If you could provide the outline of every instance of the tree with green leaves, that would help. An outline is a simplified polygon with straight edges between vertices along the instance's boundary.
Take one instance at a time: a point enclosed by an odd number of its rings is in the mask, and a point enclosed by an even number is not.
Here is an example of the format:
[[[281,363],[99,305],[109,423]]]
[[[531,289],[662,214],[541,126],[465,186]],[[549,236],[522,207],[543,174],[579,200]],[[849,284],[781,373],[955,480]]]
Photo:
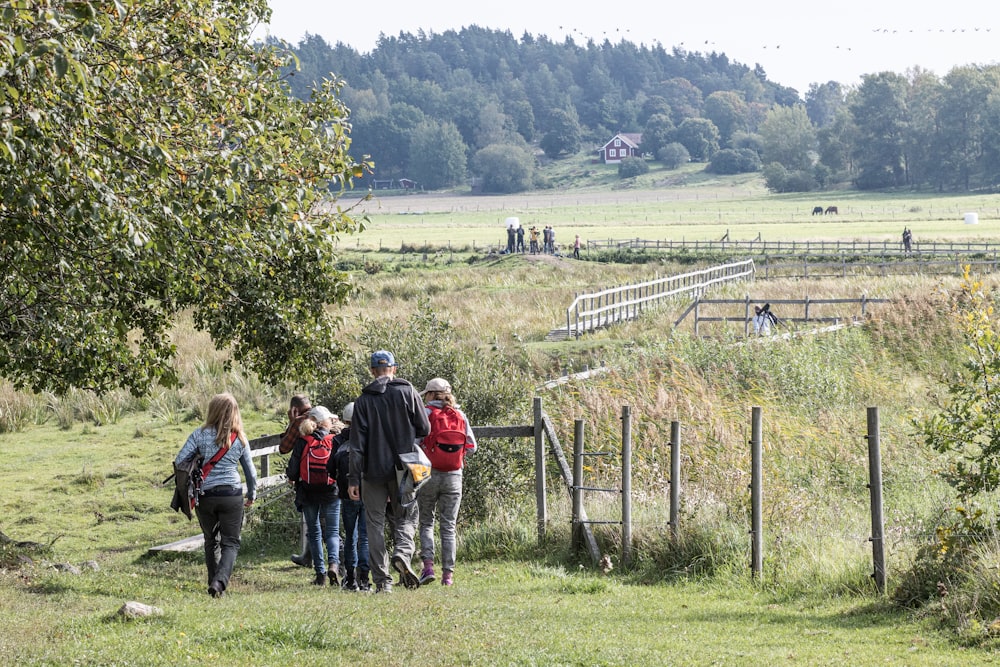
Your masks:
[[[414,129],[410,144],[410,165],[418,182],[428,189],[438,189],[458,185],[466,176],[467,170],[466,145],[457,127],[449,121],[441,122],[429,120],[420,124]]]
[[[580,125],[575,115],[561,109],[557,109],[552,112],[549,124],[550,128],[541,139],[540,146],[547,157],[554,159],[574,154],[579,151],[581,143],[581,130]]]
[[[250,32],[271,13],[264,0],[176,0],[172,2],[26,2],[9,5],[0,16],[0,374],[19,387],[62,392],[74,387],[103,391],[121,386],[141,395],[154,385],[177,383],[171,329],[182,314],[190,314],[195,326],[266,380],[310,379],[337,350],[337,318],[323,306],[343,302],[352,290],[346,276],[333,269],[336,235],[359,229],[348,208],[328,204],[327,192],[342,190],[364,167],[349,156],[348,109],[338,100],[339,81],[327,81],[305,102],[290,95],[286,77],[290,60],[271,47],[253,48]]]
[[[534,157],[525,146],[517,144],[501,144],[497,143],[484,147],[473,156],[472,164],[473,172],[481,178],[481,190],[486,193],[512,193],[525,191],[532,187],[534,180]]]
[[[691,160],[705,162],[709,161],[714,153],[719,150],[719,132],[712,121],[702,118],[687,118],[678,125],[673,134],[673,140],[683,145],[689,153]]]
[[[859,173],[856,182],[860,189],[872,189],[904,185],[907,181],[905,144],[909,126],[908,94],[909,82],[901,75],[889,71],[876,74],[863,76],[861,84],[852,97],[850,107],[858,131],[855,155]]]
[[[775,105],[768,113],[758,129],[761,140],[762,160],[765,164],[774,163],[780,164],[789,171],[801,171],[811,169],[816,156],[817,145],[815,128],[809,119],[805,108],[802,104],[794,107],[783,107]]]

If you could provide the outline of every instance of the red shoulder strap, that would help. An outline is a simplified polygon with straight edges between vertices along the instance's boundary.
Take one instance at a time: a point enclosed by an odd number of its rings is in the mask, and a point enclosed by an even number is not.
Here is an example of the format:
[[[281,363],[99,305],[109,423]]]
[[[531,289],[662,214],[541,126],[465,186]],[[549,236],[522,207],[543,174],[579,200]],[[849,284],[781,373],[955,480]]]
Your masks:
[[[217,463],[225,454],[228,450],[228,448],[220,448],[216,453],[202,468],[202,479],[205,479]],[[232,432],[230,440],[230,446],[235,442],[238,437],[238,433]]]

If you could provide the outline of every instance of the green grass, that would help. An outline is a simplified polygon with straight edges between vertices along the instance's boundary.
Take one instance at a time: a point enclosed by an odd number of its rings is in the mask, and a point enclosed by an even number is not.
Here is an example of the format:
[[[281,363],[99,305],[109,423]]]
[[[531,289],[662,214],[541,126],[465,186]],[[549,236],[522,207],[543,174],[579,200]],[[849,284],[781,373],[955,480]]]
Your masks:
[[[848,598],[778,602],[746,583],[722,588],[695,583],[649,586],[533,562],[480,561],[460,564],[453,589],[434,585],[416,591],[396,590],[392,596],[349,594],[309,586],[307,571],[287,564],[283,558],[242,555],[229,594],[217,601],[202,592],[200,565],[192,558],[155,562],[137,562],[117,570],[77,575],[43,573],[28,583],[6,574],[0,595],[6,618],[0,637],[0,658],[5,664],[174,665],[192,662],[225,665],[377,664],[398,665],[508,664],[513,665],[717,665],[832,664],[945,665],[987,664],[990,654],[958,647],[929,623],[912,621],[885,604]],[[141,600],[164,609],[164,616],[137,621],[119,621],[113,613],[126,600]]]
[[[717,240],[728,232],[731,240],[783,240],[832,239],[899,240],[904,226],[911,227],[915,241],[992,238],[1000,215],[1000,195],[974,193],[949,196],[920,191],[881,192],[837,191],[778,195],[767,192],[760,175],[716,176],[703,172],[703,165],[691,164],[675,171],[655,170],[637,182],[582,178],[588,187],[555,188],[505,196],[475,196],[448,192],[377,197],[362,205],[372,221],[365,233],[341,239],[343,249],[398,249],[405,244],[461,247],[505,245],[505,219],[517,216],[524,227],[552,225],[557,231],[557,242],[567,248],[576,233],[585,241],[636,238],[664,240]],[[579,173],[598,174],[615,168],[604,165],[581,164],[578,157],[573,163]],[[818,205],[838,205],[839,215],[812,216],[812,207]],[[977,211],[980,225],[965,225],[964,213]]]

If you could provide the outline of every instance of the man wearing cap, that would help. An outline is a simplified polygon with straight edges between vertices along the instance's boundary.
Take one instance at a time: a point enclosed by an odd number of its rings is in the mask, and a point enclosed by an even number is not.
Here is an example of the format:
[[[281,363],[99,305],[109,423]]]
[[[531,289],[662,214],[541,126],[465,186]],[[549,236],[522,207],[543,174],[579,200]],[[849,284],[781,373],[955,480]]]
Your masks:
[[[369,562],[377,593],[390,593],[392,588],[385,538],[385,521],[388,515],[393,537],[392,567],[401,575],[401,582],[410,589],[419,586],[419,579],[410,564],[414,551],[414,538],[417,522],[417,508],[415,503],[404,509],[399,502],[399,484],[396,472],[398,455],[413,452],[416,439],[426,436],[431,428],[419,394],[408,381],[395,377],[397,365],[391,352],[380,350],[370,356],[370,370],[374,379],[354,402],[350,441],[349,497],[354,500],[363,500],[369,543]]]

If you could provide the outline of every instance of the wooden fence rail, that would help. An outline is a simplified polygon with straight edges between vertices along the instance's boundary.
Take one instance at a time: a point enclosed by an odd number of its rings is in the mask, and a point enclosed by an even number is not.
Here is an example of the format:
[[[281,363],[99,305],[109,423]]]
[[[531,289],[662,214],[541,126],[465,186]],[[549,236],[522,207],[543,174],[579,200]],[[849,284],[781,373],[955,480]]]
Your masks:
[[[698,296],[714,285],[752,279],[756,273],[753,259],[748,259],[682,274],[654,279],[645,282],[609,288],[590,293],[578,294],[566,310],[566,328],[553,329],[547,337],[548,341],[579,337],[582,333],[635,318],[646,308],[662,300],[688,294]]]
[[[587,240],[585,246],[586,250],[622,250],[626,249],[668,252],[676,251],[720,252],[738,254],[805,254],[820,255],[843,254],[853,255],[868,254],[903,255],[953,255],[973,253],[994,256],[1000,255],[1000,243],[962,241],[938,242],[930,241],[911,244],[912,252],[906,253],[901,240],[813,240],[799,241],[795,240],[767,241],[759,239],[751,240],[653,240],[634,238],[623,239]]]
[[[866,318],[869,304],[889,303],[893,300],[881,298],[870,298],[866,294],[858,298],[820,299],[776,299],[767,301],[772,305],[790,305],[803,307],[801,317],[779,309],[775,314],[781,322],[789,322],[840,323],[845,320],[856,320]],[[689,314],[693,313],[695,335],[700,336],[700,325],[705,322],[744,323],[744,335],[749,335],[752,316],[751,307],[753,303],[762,303],[762,300],[753,301],[749,294],[742,299],[711,299],[697,298],[694,302],[675,323],[675,328],[683,322]],[[860,313],[846,317],[842,314],[832,315],[820,315],[815,310],[824,305],[858,304]],[[702,314],[702,306],[728,306],[737,305],[741,306],[739,315],[710,316]]]

